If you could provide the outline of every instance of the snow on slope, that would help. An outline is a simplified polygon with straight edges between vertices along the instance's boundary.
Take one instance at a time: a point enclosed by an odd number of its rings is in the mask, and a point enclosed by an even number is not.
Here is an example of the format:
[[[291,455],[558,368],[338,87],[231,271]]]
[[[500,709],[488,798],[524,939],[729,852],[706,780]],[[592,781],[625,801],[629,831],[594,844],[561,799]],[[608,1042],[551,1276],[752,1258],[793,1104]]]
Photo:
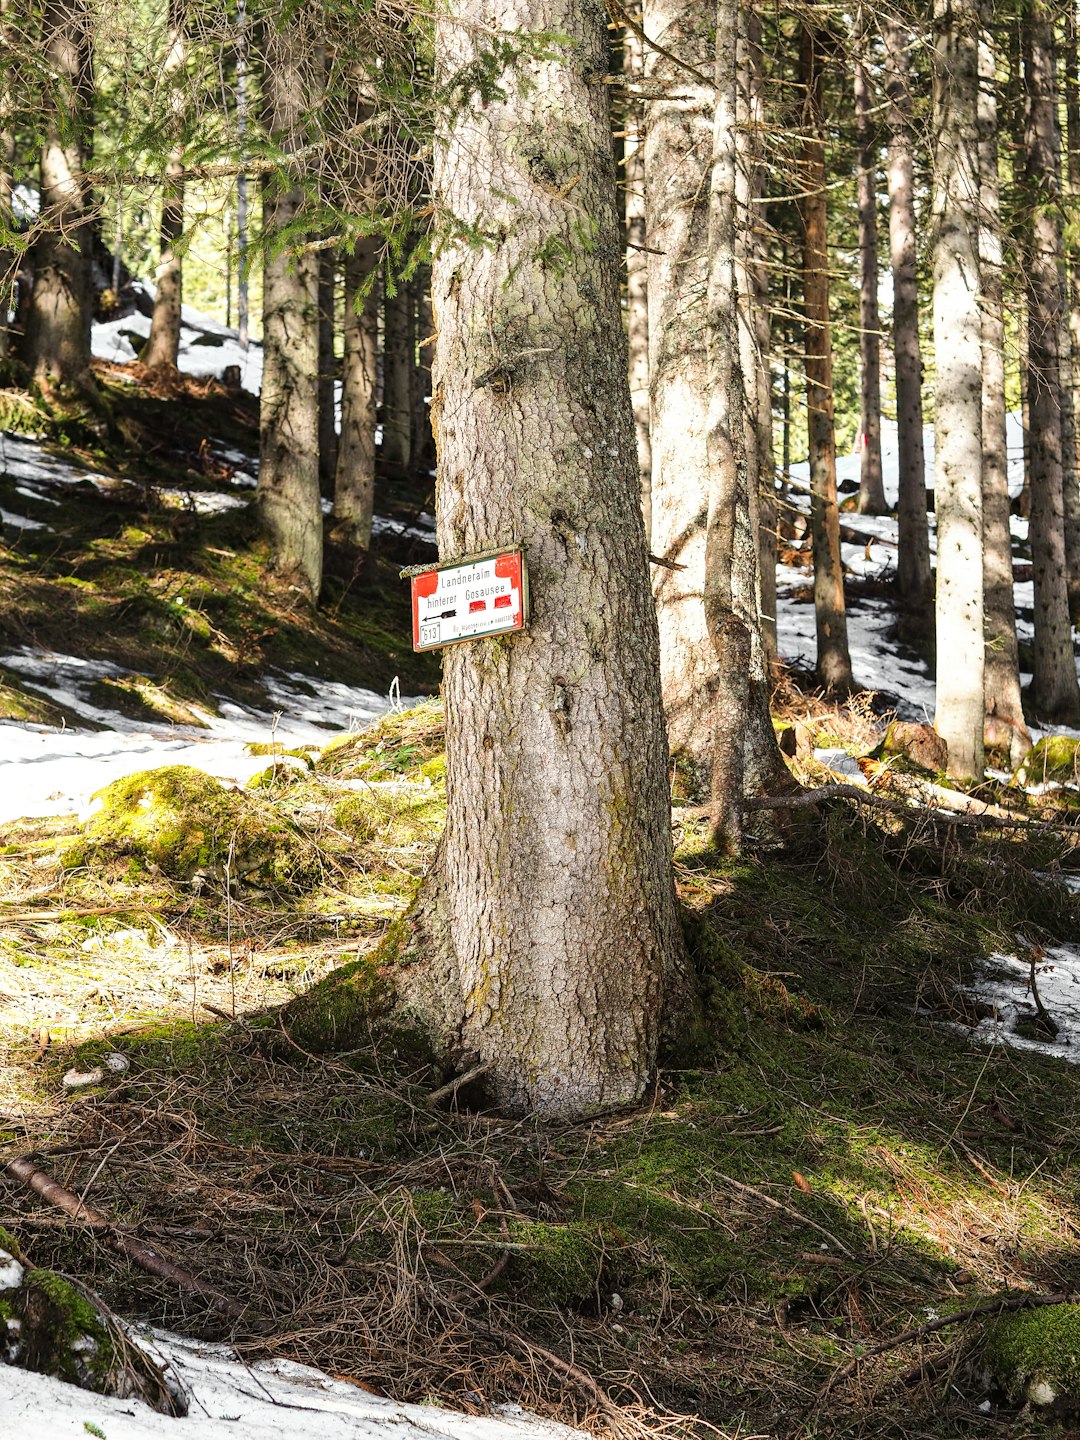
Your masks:
[[[189,1413],[183,1420],[162,1416],[139,1401],[104,1397],[0,1363],[0,1435],[16,1440],[85,1440],[88,1434],[104,1435],[107,1440],[224,1440],[422,1440],[573,1440],[584,1433],[540,1418],[511,1405],[489,1417],[474,1417],[432,1406],[399,1403],[373,1395],[345,1381],[333,1379],[312,1368],[280,1359],[245,1365],[229,1349],[155,1331],[148,1347],[167,1360],[189,1396]]]

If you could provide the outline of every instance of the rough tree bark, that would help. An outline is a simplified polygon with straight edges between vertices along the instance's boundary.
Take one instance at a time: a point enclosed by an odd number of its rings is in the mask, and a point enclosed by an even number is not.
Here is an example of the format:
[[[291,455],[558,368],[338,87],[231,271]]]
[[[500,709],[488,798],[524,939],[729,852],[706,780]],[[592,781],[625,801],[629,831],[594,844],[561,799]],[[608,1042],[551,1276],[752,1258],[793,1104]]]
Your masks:
[[[1077,381],[1080,376],[1080,283],[1075,256],[1070,252],[1068,276],[1068,326],[1071,360],[1068,391],[1073,413],[1073,468],[1064,472],[1064,496],[1070,613],[1075,624],[1080,624],[1080,440],[1077,421]],[[1066,172],[1069,197],[1073,208],[1080,204],[1080,55],[1076,7],[1070,4],[1066,22],[1065,90],[1067,125],[1067,161]]]
[[[91,13],[87,0],[47,0],[42,16],[46,58],[56,83],[44,94],[45,120],[40,176],[41,215],[47,224],[33,247],[34,280],[27,309],[24,357],[42,388],[92,389],[90,358],[92,232],[90,226],[88,187],[84,171],[84,147],[91,131],[93,86]]]
[[[1031,538],[1034,578],[1033,704],[1042,720],[1069,723],[1080,721],[1080,701],[1069,616],[1061,442],[1060,342],[1062,318],[1062,260],[1060,138],[1058,126],[1052,7],[1044,0],[1027,0],[1023,18],[1025,89],[1025,174],[1030,225],[1027,268],[1029,402],[1031,414]]]
[[[239,345],[246,351],[249,343],[249,286],[248,263],[249,235],[248,219],[249,199],[247,175],[242,172],[237,176],[236,189],[237,251],[237,320]],[[246,0],[237,0],[237,32],[235,74],[235,102],[237,146],[242,161],[246,141],[248,106],[248,79],[249,40],[246,11]]]
[[[847,634],[836,483],[836,462],[827,232],[827,203],[822,38],[809,17],[800,24],[799,74],[804,100],[800,210],[804,232],[803,272],[811,507],[818,678],[828,693],[847,694],[854,689]]]
[[[0,236],[6,230],[10,232],[12,221],[11,205],[15,151],[15,138],[12,117],[12,98],[9,78],[0,73]],[[13,308],[15,259],[13,251],[0,241],[0,361],[7,358],[10,345],[9,314]],[[0,0],[0,50],[9,42],[6,33],[11,11],[11,0]]]
[[[749,706],[750,630],[736,610],[734,577],[741,490],[747,487],[747,440],[756,445],[756,434],[751,435],[740,364],[739,287],[736,262],[736,194],[739,48],[738,0],[719,0],[716,11],[715,52],[715,111],[711,157],[708,213],[707,354],[708,375],[707,454],[709,479],[703,593],[703,610],[714,653],[717,683],[714,696],[711,789],[713,839],[718,848],[731,852],[741,848],[745,734]]]
[[[366,551],[370,543],[374,499],[378,301],[377,288],[367,285],[377,262],[377,242],[370,237],[359,240],[344,262],[345,306],[343,328],[342,412],[334,495],[335,538]]]
[[[725,272],[716,272],[725,246],[733,252],[738,362],[731,374],[741,427],[741,466],[737,466],[737,503],[731,563],[732,608],[749,636],[749,686],[744,727],[743,795],[774,794],[791,785],[791,777],[778,748],[770,714],[771,662],[776,658],[776,511],[772,437],[768,241],[764,210],[764,74],[760,17],[748,5],[724,20],[717,30],[716,84],[731,88],[733,109],[718,100],[714,122],[709,233],[710,277],[709,323],[712,331],[710,387],[726,384],[724,363],[716,367],[714,348],[721,334],[727,344],[727,320],[718,321],[727,302]],[[733,170],[734,192],[730,206],[723,194],[719,176]],[[726,38],[733,25],[735,51],[729,57]],[[716,412],[709,416],[709,435],[716,434]],[[734,145],[732,160],[727,159],[727,145]],[[710,474],[716,479],[714,463],[710,460]]]
[[[413,283],[415,301],[414,324],[416,361],[413,376],[411,419],[411,442],[412,462],[414,469],[422,473],[429,472],[434,459],[434,444],[430,415],[432,348],[435,328],[431,300],[431,274],[429,266],[424,265],[417,268]]]
[[[926,638],[932,633],[933,584],[928,533],[922,399],[922,362],[919,336],[913,150],[909,60],[910,34],[894,20],[886,19],[883,30],[886,52],[887,119],[889,132],[888,171],[890,245],[894,295],[893,308],[893,334],[896,380],[899,465],[897,590],[908,633]]]
[[[867,61],[870,31],[865,3],[859,3],[856,11],[854,80],[857,156],[857,199],[860,263],[861,418],[860,423],[861,482],[857,502],[858,513],[880,515],[888,512],[883,483],[881,450],[880,327],[878,300],[877,175],[876,128],[872,120],[873,98]]]
[[[983,677],[984,655],[982,565],[982,355],[977,221],[979,192],[978,149],[978,0],[934,0],[933,132],[935,139],[933,213],[934,323],[936,362],[935,495],[938,541],[936,610],[937,686],[936,727],[948,745],[948,773],[961,781],[983,778]]]
[[[411,400],[413,381],[414,348],[411,282],[398,280],[393,295],[384,284],[383,295],[383,389],[381,457],[384,463],[399,470],[407,470],[411,457]]]
[[[635,422],[642,509],[647,541],[651,546],[651,469],[648,288],[647,276],[644,135],[644,112],[639,93],[645,75],[641,37],[627,25],[623,31],[623,69],[626,91],[623,186],[626,250],[626,322],[629,352],[629,383]]]
[[[336,366],[335,351],[336,309],[336,254],[332,248],[319,251],[318,270],[318,456],[320,492],[327,498],[333,498],[337,465],[338,438],[335,399]]]
[[[186,0],[169,0],[168,9],[169,46],[163,69],[164,82],[169,88],[169,119],[173,140],[167,159],[162,195],[160,234],[160,257],[155,276],[156,289],[149,336],[141,358],[148,367],[176,368],[180,341],[182,297],[182,259],[177,245],[183,235],[185,148],[181,132],[186,91],[184,72],[186,61]]]
[[[260,466],[257,501],[263,526],[271,541],[275,570],[314,601],[321,587],[323,533],[318,471],[318,347],[317,256],[308,249],[293,255],[284,244],[274,245],[274,237],[286,230],[303,204],[304,194],[298,179],[271,173],[263,186],[264,225],[269,244],[263,271],[263,328],[264,362],[260,409]],[[269,20],[263,27],[263,91],[266,131],[286,157],[295,153],[306,141],[305,123],[316,87],[314,51],[303,29],[304,11],[293,11],[279,26]]]
[[[608,110],[606,13],[584,0],[452,0],[436,31],[436,80],[444,94],[451,76],[469,73],[490,32],[542,31],[568,37],[570,44],[504,73],[495,99],[469,92],[435,138],[435,186],[441,208],[492,239],[481,249],[450,239],[438,249],[432,281],[438,332],[434,369],[438,473],[438,542],[443,559],[517,541],[526,552],[533,586],[533,616],[525,635],[454,646],[445,654],[448,820],[438,864],[416,919],[433,938],[418,950],[440,958],[424,994],[436,1029],[493,1066],[488,1079],[502,1106],[552,1116],[581,1114],[639,1097],[653,1063],[661,1001],[682,966],[670,861],[670,821],[656,626],[649,590],[619,293],[620,235]]]
[[[985,650],[984,667],[984,743],[1006,754],[1012,769],[1021,763],[1031,743],[1023,714],[1019,678],[1007,472],[1002,238],[999,199],[997,94],[992,2],[982,0],[979,58],[979,254],[982,282],[982,475]]]

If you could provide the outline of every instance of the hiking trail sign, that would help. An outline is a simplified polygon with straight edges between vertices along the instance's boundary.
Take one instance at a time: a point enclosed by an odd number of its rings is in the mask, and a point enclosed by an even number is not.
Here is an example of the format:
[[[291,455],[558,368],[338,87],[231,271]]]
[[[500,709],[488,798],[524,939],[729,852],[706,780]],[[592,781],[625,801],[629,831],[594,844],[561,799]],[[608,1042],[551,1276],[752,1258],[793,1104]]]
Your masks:
[[[529,602],[527,569],[521,549],[490,551],[432,567],[408,571],[411,587],[414,651],[424,651],[471,639],[523,630],[527,622]]]

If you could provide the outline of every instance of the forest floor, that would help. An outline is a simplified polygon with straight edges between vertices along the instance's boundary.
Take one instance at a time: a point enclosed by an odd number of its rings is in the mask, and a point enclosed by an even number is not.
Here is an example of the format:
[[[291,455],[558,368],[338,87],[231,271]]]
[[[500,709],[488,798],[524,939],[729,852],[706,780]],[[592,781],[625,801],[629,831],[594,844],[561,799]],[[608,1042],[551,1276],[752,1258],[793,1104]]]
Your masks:
[[[432,659],[410,655],[400,565],[432,553],[412,534],[430,501],[404,486],[363,572],[331,554],[327,600],[316,617],[268,582],[245,508],[202,496],[242,497],[256,438],[251,401],[201,381],[158,395],[105,368],[113,422],[105,435],[77,423],[49,448],[66,480],[25,474],[3,456],[29,457],[10,435],[0,456],[0,650],[0,737],[98,727],[210,746],[230,723],[256,739],[237,789],[174,768],[113,788],[77,814],[64,793],[0,827],[0,1161],[24,1156],[110,1219],[108,1236],[44,1204],[7,1174],[0,1181],[0,1220],[35,1262],[82,1278],[118,1313],[192,1336],[228,1340],[243,1359],[280,1355],[399,1399],[434,1401],[479,1416],[508,1401],[603,1434],[871,1437],[1068,1434],[1075,1416],[1036,1413],[992,1374],[1002,1343],[988,1317],[924,1329],[993,1299],[1080,1291],[1080,1114],[1067,1025],[1053,1037],[1028,982],[1080,975],[1079,796],[1069,781],[1033,794],[1003,777],[977,794],[1015,819],[965,814],[926,797],[935,777],[882,757],[880,702],[827,706],[790,672],[777,691],[777,720],[799,737],[792,767],[808,785],[850,775],[892,809],[838,800],[773,823],[762,816],[741,860],[710,854],[701,821],[675,807],[676,877],[704,999],[697,1022],[666,1043],[655,1082],[641,1107],[572,1126],[503,1119],[465,1091],[431,1102],[445,1078],[407,1037],[378,1035],[362,1001],[378,943],[407,906],[436,846],[444,812],[442,715],[432,701],[351,732],[320,705],[330,684],[417,695],[437,688]],[[216,1293],[152,1278],[115,1247],[116,1236],[155,1246]],[[90,662],[91,679],[52,683],[32,664],[50,654]],[[1013,997],[1000,1024],[984,992],[994,984]]]

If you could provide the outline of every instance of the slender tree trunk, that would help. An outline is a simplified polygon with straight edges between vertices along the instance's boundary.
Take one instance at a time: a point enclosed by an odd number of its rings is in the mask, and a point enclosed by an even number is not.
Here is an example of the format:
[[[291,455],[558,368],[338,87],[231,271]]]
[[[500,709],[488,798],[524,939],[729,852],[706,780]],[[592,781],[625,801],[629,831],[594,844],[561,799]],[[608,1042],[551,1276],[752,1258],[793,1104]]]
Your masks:
[[[0,233],[11,230],[13,216],[11,205],[15,151],[15,139],[11,112],[13,100],[10,88],[10,77],[0,72]],[[10,346],[9,313],[13,310],[15,257],[11,249],[0,243],[0,361],[7,358]],[[11,14],[12,0],[0,0],[0,50],[10,43],[7,33]]]
[[[764,81],[760,18],[750,6],[726,15],[717,29],[716,86],[731,87],[734,110],[719,100],[714,124],[709,241],[710,268],[711,387],[728,384],[726,362],[716,363],[714,348],[722,336],[727,344],[727,273],[717,252],[730,222],[735,232],[725,243],[733,244],[736,311],[732,327],[737,336],[738,364],[731,373],[742,432],[742,467],[737,469],[737,505],[731,571],[731,596],[734,613],[747,633],[749,646],[749,684],[744,735],[743,794],[776,793],[792,783],[779,749],[770,713],[771,663],[776,657],[776,517],[772,435],[768,253],[764,206]],[[713,394],[708,433],[715,438],[722,419]],[[733,170],[734,194],[729,205],[719,178]],[[734,56],[727,55],[728,33],[734,34]],[[710,458],[710,472],[716,485],[716,462]],[[726,155],[729,144],[735,147],[730,163]]]
[[[1032,696],[1036,712],[1041,719],[1069,723],[1080,720],[1080,698],[1069,617],[1061,443],[1060,342],[1062,319],[1061,269],[1063,258],[1061,223],[1060,142],[1058,129],[1052,10],[1045,0],[1026,0],[1023,35],[1026,91],[1025,166],[1031,224],[1029,261],[1027,266],[1029,403],[1031,412],[1031,541],[1034,573],[1035,619]]]
[[[635,31],[625,26],[623,33],[623,71],[627,92],[625,126],[623,187],[625,223],[627,294],[626,319],[629,349],[629,382],[635,422],[642,506],[647,540],[651,545],[651,468],[649,361],[648,271],[645,188],[644,113],[639,94],[644,75],[642,41]]]
[[[297,173],[290,182],[271,174],[263,190],[264,227],[271,244],[264,261],[263,284],[264,365],[260,407],[260,467],[257,498],[262,521],[271,542],[275,569],[315,601],[321,585],[323,539],[318,470],[318,265],[316,255],[304,248],[296,255],[273,246],[273,238],[292,226],[305,198]],[[278,25],[271,20],[264,27],[263,91],[267,133],[287,157],[300,149],[308,139],[303,126],[314,97],[313,57],[303,29],[303,11]]]
[[[335,296],[336,278],[336,254],[331,248],[319,251],[318,268],[318,460],[320,493],[327,498],[334,497],[337,462],[338,437],[335,398],[337,371],[335,352],[336,310]]]
[[[248,211],[249,197],[247,176],[241,172],[237,177],[236,220],[237,226],[237,319],[239,344],[246,352],[249,342],[249,283],[248,256],[249,240]],[[248,107],[247,78],[249,50],[246,10],[246,0],[237,0],[237,30],[235,96],[237,143],[240,155],[243,160],[246,141]]]
[[[1064,496],[1070,612],[1074,625],[1080,625],[1080,444],[1077,433],[1077,382],[1080,375],[1080,277],[1075,257],[1075,247],[1070,247],[1070,262],[1068,274],[1068,323],[1071,359],[1069,393],[1073,416],[1073,466],[1064,474]],[[1065,70],[1067,130],[1067,175],[1068,193],[1072,209],[1080,204],[1080,48],[1078,44],[1076,5],[1070,5],[1066,21],[1067,44]]]
[[[739,287],[736,260],[736,190],[738,111],[738,0],[719,0],[716,12],[715,65],[715,115],[711,158],[708,227],[707,349],[709,380],[707,452],[709,480],[703,606],[719,682],[715,695],[712,769],[713,841],[720,849],[737,852],[741,846],[746,717],[750,705],[751,631],[736,611],[734,572],[740,507],[740,490],[748,487],[747,440],[757,444],[749,420],[740,361]]]
[[[984,662],[982,523],[982,355],[977,220],[979,192],[978,149],[978,0],[934,0],[934,195],[933,199],[934,327],[936,360],[935,501],[938,541],[937,586],[937,729],[947,743],[949,775],[962,780],[981,780],[983,774]]]
[[[425,265],[418,268],[414,279],[415,311],[416,358],[414,376],[412,418],[412,461],[414,468],[427,473],[434,462],[434,439],[431,426],[430,399],[432,392],[432,351],[435,329],[431,298],[431,268]]]
[[[169,109],[174,141],[169,151],[162,194],[160,238],[160,259],[156,274],[156,290],[149,337],[141,358],[146,367],[176,369],[179,349],[182,299],[182,261],[178,246],[184,225],[184,169],[185,149],[181,132],[185,100],[186,28],[186,0],[169,0],[169,48],[164,67],[164,78],[171,91]]]
[[[805,98],[801,210],[804,233],[803,272],[803,299],[806,322],[806,367],[818,679],[829,693],[844,694],[854,689],[847,634],[836,483],[836,464],[828,258],[825,135],[823,101],[823,62],[819,34],[807,20],[800,25],[800,80]]]
[[[399,470],[408,470],[411,458],[411,398],[413,383],[414,351],[411,282],[398,281],[395,293],[391,295],[385,285],[383,293],[384,328],[382,433],[381,456],[384,464]]]
[[[979,254],[982,282],[982,477],[985,650],[984,669],[984,744],[1007,754],[1011,768],[1018,766],[1031,746],[1021,703],[1013,584],[1012,555],[1007,477],[1003,271],[998,168],[998,124],[992,3],[982,0],[979,60]]]
[[[365,551],[370,544],[374,497],[378,305],[377,288],[372,284],[364,293],[377,261],[377,241],[367,238],[359,240],[344,264],[345,306],[343,332],[342,414],[334,497],[335,537]]]
[[[525,636],[453,646],[444,656],[449,814],[438,866],[418,915],[441,959],[427,994],[437,1029],[489,1064],[494,1096],[508,1109],[548,1116],[578,1115],[638,1098],[653,1064],[661,1003],[682,961],[670,862],[670,815],[655,620],[650,599],[619,292],[619,227],[607,99],[605,11],[569,0],[453,0],[436,31],[436,83],[474,64],[490,27],[503,34],[538,28],[569,37],[573,46],[501,74],[501,92],[483,105],[467,100],[435,139],[437,202],[462,222],[495,238],[481,253],[462,240],[444,243],[434,263],[436,433],[439,441],[438,545],[447,558],[515,541],[523,544],[533,581],[533,613]],[[556,250],[557,267],[540,258]]]
[[[88,191],[84,171],[84,149],[91,131],[93,87],[91,13],[85,0],[46,0],[43,17],[44,42],[49,67],[56,80],[45,96],[46,107],[40,178],[41,215],[46,224],[34,247],[34,278],[26,322],[25,357],[37,381],[45,388],[93,389],[90,368],[90,332],[92,309],[90,265],[92,238],[88,209]]]
[[[866,53],[870,41],[866,6],[860,0],[856,10],[854,89],[857,142],[857,201],[860,256],[861,446],[861,478],[857,510],[864,514],[885,514],[888,510],[883,484],[881,451],[880,326],[878,303],[877,177],[876,136],[872,120],[873,98]]]
[[[890,240],[894,296],[893,307],[893,332],[896,378],[899,468],[897,592],[908,632],[926,638],[932,633],[933,586],[928,533],[922,399],[922,362],[919,336],[913,153],[909,57],[910,35],[892,19],[884,20],[889,139],[888,172]]]

